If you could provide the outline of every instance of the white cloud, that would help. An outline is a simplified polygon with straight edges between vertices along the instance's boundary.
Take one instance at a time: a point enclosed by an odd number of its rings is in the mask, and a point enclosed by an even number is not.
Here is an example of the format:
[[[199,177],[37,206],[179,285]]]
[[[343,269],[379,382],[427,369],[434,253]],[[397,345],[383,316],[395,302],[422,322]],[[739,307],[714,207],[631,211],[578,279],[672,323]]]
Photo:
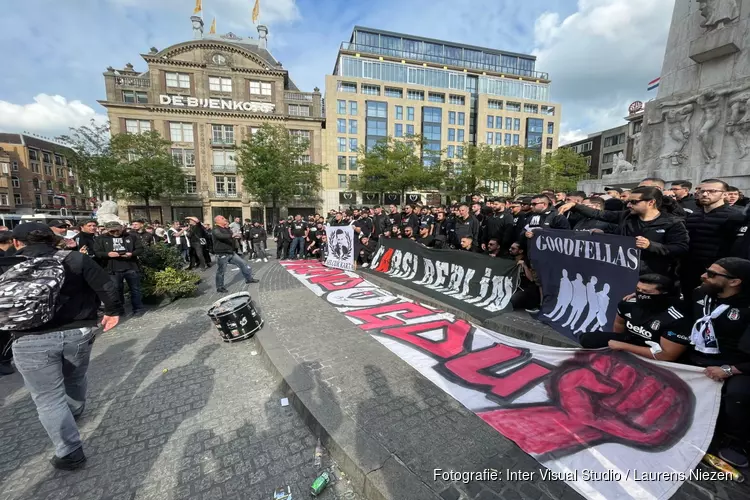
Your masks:
[[[534,27],[534,34],[536,43],[546,45],[552,40],[553,40],[559,30],[559,14],[554,12],[546,12],[537,18]]]
[[[564,145],[581,140],[587,137],[587,134],[581,129],[576,129],[572,130],[565,127],[566,124],[562,124],[564,125],[560,134],[559,139],[559,143],[561,146]]]
[[[592,132],[621,125],[630,102],[647,98],[646,83],[659,75],[675,0],[579,0],[576,12],[564,18],[555,12],[546,12],[537,18],[534,32],[538,69],[550,73],[553,100],[563,104],[563,119],[575,129]]]
[[[52,137],[69,132],[69,127],[75,127],[89,124],[92,118],[101,124],[107,121],[106,116],[99,114],[92,108],[78,100],[68,101],[65,97],[58,95],[38,94],[34,99],[34,103],[18,104],[0,100],[0,131],[18,133],[27,131]]]

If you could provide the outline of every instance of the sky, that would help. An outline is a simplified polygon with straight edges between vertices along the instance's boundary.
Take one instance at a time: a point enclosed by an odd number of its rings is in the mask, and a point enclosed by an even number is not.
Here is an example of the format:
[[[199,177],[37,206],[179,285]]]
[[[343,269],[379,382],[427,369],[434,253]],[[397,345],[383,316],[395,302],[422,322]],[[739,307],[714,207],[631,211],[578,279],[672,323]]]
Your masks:
[[[645,84],[659,76],[675,0],[377,0],[262,0],[260,21],[269,27],[269,48],[303,92],[324,86],[324,76],[332,72],[339,45],[350,38],[352,27],[357,25],[536,55],[538,71],[548,72],[552,81],[551,100],[562,105],[561,144],[584,138],[587,134],[621,125],[630,102],[654,98],[656,92],[647,93]],[[23,0],[5,4],[0,43],[6,54],[0,74],[0,132],[30,132],[52,137],[68,132],[68,127],[88,124],[91,119],[106,122],[106,110],[96,102],[105,97],[103,73],[109,65],[120,69],[130,61],[138,72],[148,69],[139,54],[147,53],[152,46],[161,49],[192,38],[190,19],[196,0]],[[258,36],[250,18],[254,0],[202,0],[206,30],[215,16],[218,33],[233,32],[241,36]]]

